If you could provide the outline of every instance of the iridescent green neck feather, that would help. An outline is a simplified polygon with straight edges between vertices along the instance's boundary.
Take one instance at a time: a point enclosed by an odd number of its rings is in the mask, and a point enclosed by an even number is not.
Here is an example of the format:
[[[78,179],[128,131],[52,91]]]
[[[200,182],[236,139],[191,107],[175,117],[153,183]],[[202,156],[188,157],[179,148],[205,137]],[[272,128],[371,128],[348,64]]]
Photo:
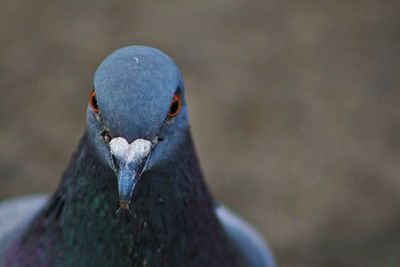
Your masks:
[[[132,201],[131,212],[122,211],[117,214],[118,204],[117,184],[115,175],[110,169],[102,167],[85,135],[65,174],[62,182],[46,209],[37,218],[20,242],[13,247],[14,253],[13,266],[19,266],[18,258],[37,266],[198,266],[237,266],[234,252],[231,248],[215,216],[213,202],[203,181],[193,149],[189,132],[185,141],[187,149],[177,156],[177,162],[164,172],[148,172],[142,180]]]

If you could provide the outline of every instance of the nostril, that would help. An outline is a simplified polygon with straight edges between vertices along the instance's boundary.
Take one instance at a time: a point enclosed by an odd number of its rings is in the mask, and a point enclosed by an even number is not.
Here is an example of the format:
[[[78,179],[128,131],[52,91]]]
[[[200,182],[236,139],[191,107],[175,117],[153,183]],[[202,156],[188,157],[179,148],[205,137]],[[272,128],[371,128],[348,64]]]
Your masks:
[[[103,133],[102,131],[101,136],[103,140],[106,144],[111,143],[109,142],[113,139],[112,138],[110,134],[107,130],[103,130]]]
[[[157,141],[160,142],[164,141],[164,138],[160,137],[159,138],[158,136]]]

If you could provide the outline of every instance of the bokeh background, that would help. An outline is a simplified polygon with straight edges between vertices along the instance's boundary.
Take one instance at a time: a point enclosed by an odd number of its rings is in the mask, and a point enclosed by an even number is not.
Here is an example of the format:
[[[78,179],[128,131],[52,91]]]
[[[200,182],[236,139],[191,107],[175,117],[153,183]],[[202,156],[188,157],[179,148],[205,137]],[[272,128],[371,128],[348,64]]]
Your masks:
[[[209,185],[215,196],[253,223],[268,239],[281,266],[399,266],[400,262],[400,67],[400,1],[224,1],[96,1],[92,0],[46,1],[0,0],[0,199],[25,194],[53,191],[85,127],[85,112],[93,72],[104,57],[117,48],[133,44],[142,44],[157,47],[172,56],[181,68],[185,78],[194,138]]]

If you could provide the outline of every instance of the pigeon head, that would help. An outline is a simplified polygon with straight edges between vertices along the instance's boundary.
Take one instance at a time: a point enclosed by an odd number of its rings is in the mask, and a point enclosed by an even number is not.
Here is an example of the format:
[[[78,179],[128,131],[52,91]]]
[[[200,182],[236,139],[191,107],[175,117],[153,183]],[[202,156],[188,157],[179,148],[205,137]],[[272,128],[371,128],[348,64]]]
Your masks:
[[[128,209],[136,185],[144,172],[156,169],[172,163],[177,152],[182,149],[184,137],[189,127],[188,116],[184,94],[184,87],[181,74],[174,62],[166,55],[157,49],[140,46],[130,46],[116,51],[107,57],[100,65],[94,75],[93,90],[90,95],[87,113],[87,130],[91,141],[101,161],[115,172],[118,182],[120,208]]]

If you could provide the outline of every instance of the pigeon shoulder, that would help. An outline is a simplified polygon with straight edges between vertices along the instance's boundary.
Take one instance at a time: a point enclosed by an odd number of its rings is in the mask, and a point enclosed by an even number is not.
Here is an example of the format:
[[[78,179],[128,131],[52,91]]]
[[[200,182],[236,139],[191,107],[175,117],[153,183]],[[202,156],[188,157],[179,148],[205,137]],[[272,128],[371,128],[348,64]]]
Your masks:
[[[246,266],[253,267],[277,267],[273,256],[268,246],[259,233],[251,226],[241,218],[227,208],[219,204],[215,209],[216,214],[222,226],[228,237],[234,245],[241,253],[243,258],[246,263]]]
[[[0,258],[4,251],[12,241],[19,237],[23,232],[25,228],[29,225],[29,223],[35,216],[45,205],[48,199],[48,197],[44,195],[36,195],[32,196],[28,196],[11,199],[4,201],[0,201]]]

